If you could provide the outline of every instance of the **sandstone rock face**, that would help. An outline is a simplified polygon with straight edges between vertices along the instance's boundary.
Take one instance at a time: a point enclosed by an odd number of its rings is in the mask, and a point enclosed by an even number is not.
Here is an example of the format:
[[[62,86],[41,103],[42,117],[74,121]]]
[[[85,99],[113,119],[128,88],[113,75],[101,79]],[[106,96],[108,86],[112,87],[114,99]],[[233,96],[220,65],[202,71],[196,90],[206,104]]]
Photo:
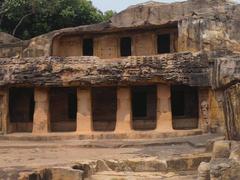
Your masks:
[[[223,56],[218,58],[214,57],[210,57],[209,59],[212,59],[213,63],[214,61],[213,72],[212,86],[215,90],[216,89],[220,88],[225,89],[232,85],[236,84],[236,82],[240,80],[240,54],[238,53],[233,53],[235,54],[230,54],[220,55]]]
[[[210,168],[209,163],[203,162],[202,162],[198,168],[198,180],[210,180]]]
[[[240,91],[240,84],[238,83],[234,85],[233,85],[225,90],[224,93],[224,101],[225,117],[225,121],[226,125],[227,133],[229,139],[240,140],[240,115],[239,107],[240,103],[239,99]]]
[[[15,43],[21,41],[21,40],[15,37],[3,32],[0,32],[0,45],[8,43]]]
[[[54,168],[50,168],[42,170],[37,171],[32,173],[23,173],[19,176],[18,180],[32,180],[30,179],[37,180],[79,180],[83,179],[83,171],[79,170],[75,170],[70,168],[64,167],[58,167]]]
[[[178,21],[186,17],[194,15],[193,13],[199,14],[206,13],[206,12],[210,13],[214,12],[216,8],[223,6],[232,4],[231,1],[223,0],[216,1],[212,0],[189,0],[191,1],[179,2],[170,4],[166,3],[149,2],[130,7],[124,11],[115,16],[111,19],[112,25],[118,27],[122,27],[141,26],[149,24],[153,25],[166,24],[170,22]]]
[[[2,32],[0,32],[0,57],[13,57],[18,56],[18,57],[22,56],[22,51],[24,44],[24,42],[19,39],[12,36],[6,33]]]
[[[239,158],[240,146],[239,142],[229,141],[216,141],[214,145],[213,155],[211,161],[208,163],[201,163],[201,164],[198,169],[198,180],[228,180],[232,179],[235,180],[240,179],[240,160]]]

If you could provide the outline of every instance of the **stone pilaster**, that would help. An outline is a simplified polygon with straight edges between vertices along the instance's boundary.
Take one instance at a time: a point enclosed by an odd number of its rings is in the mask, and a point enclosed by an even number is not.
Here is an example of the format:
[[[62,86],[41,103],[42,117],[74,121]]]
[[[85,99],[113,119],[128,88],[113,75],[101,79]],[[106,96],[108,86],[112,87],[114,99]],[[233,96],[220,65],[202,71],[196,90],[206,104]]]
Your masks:
[[[7,89],[0,89],[0,132],[3,132],[5,134],[10,132],[9,125],[10,121],[9,123],[9,90]]]
[[[211,123],[209,118],[210,114],[209,112],[210,110],[210,105],[209,90],[207,89],[199,89],[198,93],[199,95],[199,125],[198,125],[200,130],[201,129],[206,133],[210,132],[211,127]],[[215,97],[213,96],[212,96],[213,98]]]
[[[33,124],[33,133],[39,134],[48,133],[50,130],[50,120],[49,101],[49,93],[47,88],[36,88],[34,93],[35,105],[34,115]]]
[[[172,125],[172,121],[171,102],[171,90],[170,85],[164,84],[159,84],[157,87],[157,125],[156,130],[159,131],[164,132],[171,131],[173,130]]]
[[[80,87],[77,91],[78,106],[77,115],[77,133],[91,133],[93,130],[92,114],[91,97],[91,89],[80,89]]]
[[[115,132],[118,133],[127,132],[131,131],[132,127],[131,102],[131,89],[127,87],[119,87],[117,91],[117,115]]]

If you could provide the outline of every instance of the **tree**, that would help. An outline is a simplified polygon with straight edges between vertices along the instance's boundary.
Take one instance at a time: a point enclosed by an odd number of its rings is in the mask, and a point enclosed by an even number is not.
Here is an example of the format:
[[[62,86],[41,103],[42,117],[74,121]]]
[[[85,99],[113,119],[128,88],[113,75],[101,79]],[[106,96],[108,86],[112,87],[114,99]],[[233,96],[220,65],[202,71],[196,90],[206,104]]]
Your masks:
[[[109,10],[105,12],[104,13],[103,18],[106,22],[107,21],[113,16],[117,14],[115,11]]]
[[[90,0],[0,0],[0,30],[14,35],[22,39],[28,39],[35,36],[54,30],[66,27],[72,27],[82,25],[97,23],[107,20],[115,13],[113,11],[109,11],[104,14],[99,10],[95,8]]]

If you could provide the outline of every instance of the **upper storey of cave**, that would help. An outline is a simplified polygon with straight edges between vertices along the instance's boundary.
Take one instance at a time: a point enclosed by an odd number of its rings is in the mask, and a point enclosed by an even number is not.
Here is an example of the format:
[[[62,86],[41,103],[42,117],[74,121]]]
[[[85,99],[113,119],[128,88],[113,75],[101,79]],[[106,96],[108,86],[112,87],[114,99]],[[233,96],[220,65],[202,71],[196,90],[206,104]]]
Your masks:
[[[98,24],[82,26],[71,28],[67,28],[51,32],[34,38],[28,41],[8,42],[0,44],[0,57],[11,57],[15,56],[24,57],[57,56],[97,56],[103,59],[110,59],[131,56],[147,56],[165,53],[169,53],[187,51],[193,52],[200,51],[208,51],[223,50],[240,51],[240,5],[228,0],[190,0],[184,2],[170,3],[172,4],[154,2],[152,1],[130,7],[111,18],[110,21]]]

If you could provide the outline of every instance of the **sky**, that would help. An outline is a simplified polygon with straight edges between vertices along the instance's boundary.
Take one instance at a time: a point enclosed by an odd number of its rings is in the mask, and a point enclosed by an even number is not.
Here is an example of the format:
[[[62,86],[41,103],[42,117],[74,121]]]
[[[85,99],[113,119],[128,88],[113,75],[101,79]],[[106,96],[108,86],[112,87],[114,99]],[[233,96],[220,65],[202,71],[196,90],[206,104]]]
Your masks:
[[[92,0],[93,3],[95,7],[96,7],[102,11],[104,12],[108,10],[113,10],[119,12],[122,10],[126,9],[128,6],[133,5],[145,2],[150,0]],[[185,1],[183,0],[153,0],[156,1],[170,3],[170,2]],[[240,2],[240,0],[235,0],[239,2]]]

